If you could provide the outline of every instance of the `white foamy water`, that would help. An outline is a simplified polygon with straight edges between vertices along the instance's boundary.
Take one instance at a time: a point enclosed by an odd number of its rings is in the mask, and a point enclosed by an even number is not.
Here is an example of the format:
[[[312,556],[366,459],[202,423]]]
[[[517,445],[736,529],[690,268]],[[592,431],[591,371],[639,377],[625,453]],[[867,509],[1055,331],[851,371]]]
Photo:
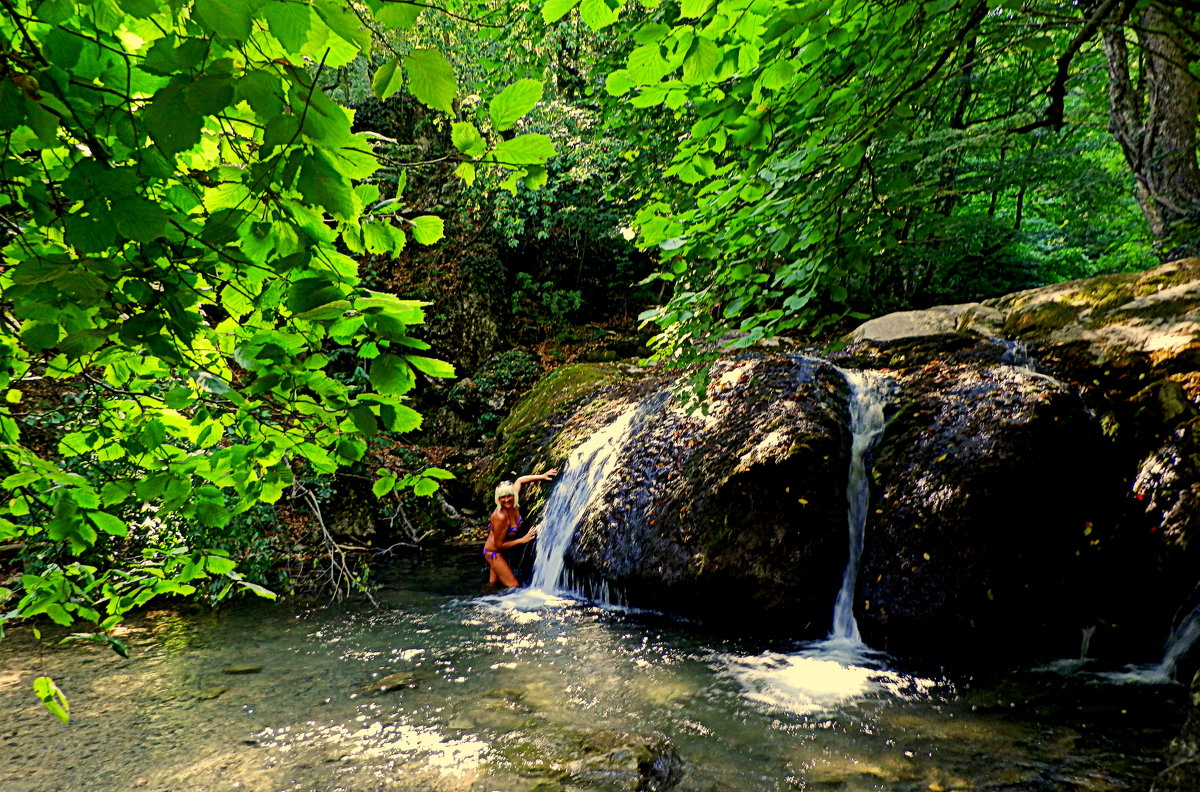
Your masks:
[[[597,432],[571,454],[555,482],[546,506],[537,541],[537,552],[530,588],[551,594],[558,591],[566,554],[578,523],[600,486],[610,473],[621,450],[629,439],[633,422],[639,412],[638,405],[634,405],[603,429]]]
[[[859,564],[863,548],[866,518],[869,501],[869,481],[866,468],[866,454],[884,429],[887,379],[873,372],[842,370],[850,389],[849,405],[851,421],[852,445],[847,487],[847,519],[849,539],[849,557],[835,605],[830,639],[839,639],[861,644],[861,639],[853,607]]]
[[[739,683],[746,698],[772,709],[803,715],[835,711],[858,700],[881,695],[897,698],[928,698],[940,684],[936,681],[909,676],[878,666],[871,657],[876,654],[855,643],[842,638],[817,643],[795,654],[767,653],[748,657],[725,656],[721,658],[727,673]]]

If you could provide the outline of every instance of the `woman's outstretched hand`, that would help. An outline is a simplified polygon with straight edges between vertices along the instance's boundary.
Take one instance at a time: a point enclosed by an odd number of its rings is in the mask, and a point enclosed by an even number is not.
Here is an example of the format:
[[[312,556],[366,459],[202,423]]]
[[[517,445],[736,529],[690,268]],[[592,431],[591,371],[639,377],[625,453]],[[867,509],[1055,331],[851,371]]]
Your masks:
[[[538,524],[531,529],[522,539],[521,542],[527,543],[535,539],[538,532],[542,526]]]
[[[542,474],[542,480],[547,481],[551,481],[558,473],[558,468],[554,468]]]

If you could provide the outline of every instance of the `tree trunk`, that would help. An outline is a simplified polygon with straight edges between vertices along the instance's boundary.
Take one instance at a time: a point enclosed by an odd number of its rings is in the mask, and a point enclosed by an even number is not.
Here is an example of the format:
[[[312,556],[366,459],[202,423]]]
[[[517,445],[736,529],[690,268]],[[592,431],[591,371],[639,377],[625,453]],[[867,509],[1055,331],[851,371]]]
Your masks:
[[[1195,48],[1196,16],[1182,5],[1176,15],[1169,12],[1167,4],[1153,2],[1135,18],[1140,70],[1134,78],[1125,30],[1121,25],[1106,26],[1102,42],[1107,59],[1110,91],[1110,130],[1119,143],[1136,180],[1138,202],[1165,260],[1200,254],[1200,170],[1197,166],[1197,113],[1200,108],[1200,81],[1189,72],[1188,65],[1197,59]]]

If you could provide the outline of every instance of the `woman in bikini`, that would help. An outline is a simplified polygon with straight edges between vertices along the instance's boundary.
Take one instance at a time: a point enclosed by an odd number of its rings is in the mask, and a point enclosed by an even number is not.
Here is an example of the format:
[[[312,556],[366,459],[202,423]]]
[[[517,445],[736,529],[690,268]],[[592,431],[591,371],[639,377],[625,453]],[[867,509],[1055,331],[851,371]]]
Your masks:
[[[551,469],[545,473],[519,477],[513,482],[502,482],[495,490],[496,509],[491,515],[488,537],[484,545],[483,554],[490,568],[489,585],[501,584],[506,587],[515,587],[519,585],[510,567],[500,551],[529,542],[535,538],[538,527],[532,529],[522,537],[516,538],[522,526],[522,518],[518,506],[518,497],[521,487],[528,483],[550,481],[557,475],[557,469]]]

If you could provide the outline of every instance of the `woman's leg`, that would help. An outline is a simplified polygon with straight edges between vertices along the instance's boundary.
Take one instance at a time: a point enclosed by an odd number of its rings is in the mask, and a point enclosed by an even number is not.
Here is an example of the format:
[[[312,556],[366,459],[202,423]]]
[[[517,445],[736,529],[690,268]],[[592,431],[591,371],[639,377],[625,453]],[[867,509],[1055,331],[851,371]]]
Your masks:
[[[517,587],[519,584],[510,567],[502,555],[499,552],[485,556],[491,570],[490,575],[489,583],[494,584],[498,581],[503,585],[509,587]]]

